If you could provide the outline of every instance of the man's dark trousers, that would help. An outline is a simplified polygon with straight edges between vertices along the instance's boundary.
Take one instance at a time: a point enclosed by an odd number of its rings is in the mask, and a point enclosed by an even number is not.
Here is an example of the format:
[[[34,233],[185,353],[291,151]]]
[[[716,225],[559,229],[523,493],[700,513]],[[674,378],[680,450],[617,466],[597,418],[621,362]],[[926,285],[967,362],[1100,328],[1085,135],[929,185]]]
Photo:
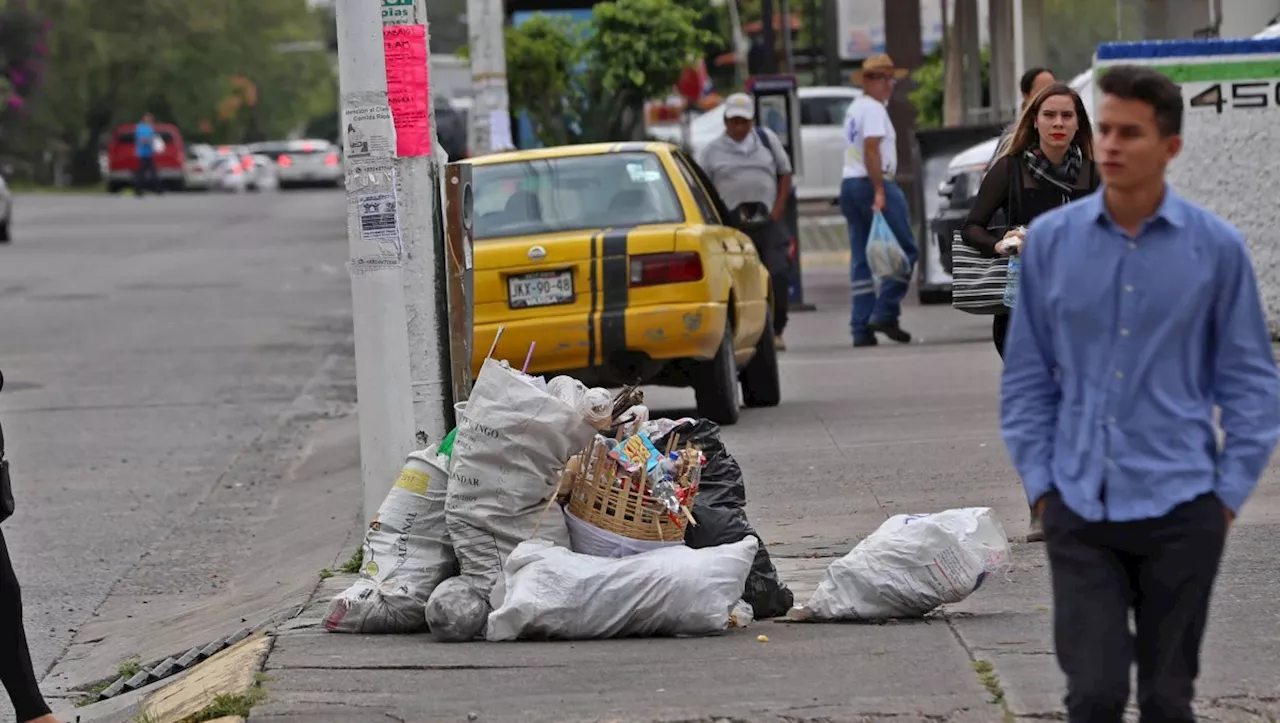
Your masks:
[[[1192,706],[1201,644],[1207,621],[1211,592],[1224,548],[1227,526],[1223,503],[1211,492],[1179,506],[1161,518],[1128,522],[1088,522],[1068,508],[1057,493],[1051,493],[1045,502],[1043,523],[1052,577],[1055,645],[1059,663],[1066,676],[1068,720],[1072,723],[1121,723],[1129,694],[1131,664],[1138,664],[1138,700],[1142,723],[1195,721]],[[1134,610],[1137,637],[1130,631],[1129,610]]]
[[[784,221],[772,221],[768,226],[747,231],[763,263],[769,272],[772,289],[773,303],[773,331],[776,336],[781,336],[788,320],[788,308],[790,289],[790,234]]]
[[[148,189],[159,195],[162,192],[154,157],[139,157],[138,169],[135,184],[135,193],[141,197]]]

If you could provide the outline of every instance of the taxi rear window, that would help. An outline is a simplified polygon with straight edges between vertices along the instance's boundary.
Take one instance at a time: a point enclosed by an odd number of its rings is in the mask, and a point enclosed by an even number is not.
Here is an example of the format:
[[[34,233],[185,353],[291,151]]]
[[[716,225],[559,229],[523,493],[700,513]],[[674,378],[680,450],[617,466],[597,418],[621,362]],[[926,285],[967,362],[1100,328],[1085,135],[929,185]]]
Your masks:
[[[647,152],[624,152],[507,162],[473,167],[474,219],[474,238],[478,240],[619,226],[683,222],[684,215],[669,177],[658,156]]]

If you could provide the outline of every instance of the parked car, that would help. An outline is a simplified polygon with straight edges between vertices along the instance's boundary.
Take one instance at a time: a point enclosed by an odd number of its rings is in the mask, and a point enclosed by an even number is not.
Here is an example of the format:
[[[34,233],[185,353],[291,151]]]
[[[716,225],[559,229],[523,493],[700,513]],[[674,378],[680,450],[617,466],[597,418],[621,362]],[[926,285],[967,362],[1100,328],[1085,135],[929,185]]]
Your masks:
[[[0,174],[0,243],[9,243],[11,239],[12,199],[12,194],[3,176]]]
[[[241,157],[233,154],[220,156],[214,160],[211,172],[211,190],[238,193],[246,190],[248,183],[247,174],[244,170]]]
[[[184,189],[189,190],[209,190],[212,180],[212,167],[217,157],[212,146],[205,144],[192,144],[187,146],[184,155]]]
[[[251,153],[255,174],[255,184],[256,190],[266,190],[278,188],[277,168],[274,159],[264,154],[258,153]]]
[[[266,155],[274,159],[278,184],[281,189],[309,186],[343,187],[345,176],[338,147],[326,140],[295,140],[290,141],[267,142],[254,144],[249,147],[250,152]]]
[[[847,86],[807,86],[798,89],[797,94],[800,107],[801,139],[801,174],[796,189],[797,198],[802,201],[819,200],[837,201],[842,178],[845,148],[844,117],[849,105],[862,94],[861,89]],[[690,141],[695,155],[710,142],[724,132],[724,105],[722,104],[696,117],[690,124]],[[682,143],[682,131],[679,126],[668,126],[659,132],[660,139],[677,144]]]
[[[737,422],[740,406],[777,406],[781,395],[776,345],[770,322],[769,276],[748,236],[725,224],[729,213],[704,172],[679,148],[660,141],[569,146],[486,155],[471,159],[474,195],[475,275],[473,367],[478,371],[500,326],[504,329],[495,354],[520,361],[536,341],[529,371],[541,375],[569,374],[590,385],[613,386],[629,382],[694,388],[699,415],[724,425]]]
[[[108,145],[108,191],[114,193],[134,185],[139,166],[135,146],[134,123],[118,125],[112,133]],[[162,186],[169,189],[180,190],[185,186],[185,148],[182,136],[177,126],[169,123],[155,123],[153,127],[157,136],[163,141],[164,148],[154,156],[157,175]]]

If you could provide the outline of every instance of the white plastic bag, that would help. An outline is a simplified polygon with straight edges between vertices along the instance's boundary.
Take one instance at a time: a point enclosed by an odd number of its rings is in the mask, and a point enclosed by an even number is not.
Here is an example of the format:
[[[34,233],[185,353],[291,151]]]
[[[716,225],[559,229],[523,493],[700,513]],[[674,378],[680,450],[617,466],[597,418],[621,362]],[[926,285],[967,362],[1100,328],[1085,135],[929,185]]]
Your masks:
[[[602,430],[611,427],[613,399],[609,391],[602,388],[587,388],[582,382],[571,377],[559,376],[547,383],[548,393],[578,410],[585,420],[597,430]]]
[[[568,459],[589,444],[596,431],[577,410],[505,364],[491,359],[485,361],[459,423],[453,450],[446,511],[448,529],[464,580],[485,598],[501,574],[503,561],[517,545],[535,536],[568,548],[570,541],[566,524],[558,506],[546,504],[556,494],[561,472]]]
[[[884,279],[894,279],[905,282],[910,280],[911,264],[905,252],[881,211],[875,211],[865,252],[874,279],[878,282]]]
[[[982,560],[984,570],[989,573],[1002,572],[1011,567],[1011,551],[1006,533],[991,508],[983,507],[949,509],[938,513],[927,514],[895,515],[880,526],[879,531],[896,531],[920,519],[927,517],[956,535],[965,546]]]
[[[457,563],[448,536],[445,519],[448,458],[435,455],[435,446],[410,454],[395,485],[385,499],[366,533],[363,548],[363,564],[358,581],[332,601],[324,623],[328,631],[365,634],[418,632],[424,629],[423,605],[440,582],[457,574]]]
[[[749,536],[740,542],[697,550],[680,545],[616,559],[586,556],[537,540],[521,544],[506,561],[501,603],[489,616],[486,638],[491,641],[548,638],[572,640],[636,636],[703,635],[724,631],[729,625],[731,611],[739,601],[759,541]]]
[[[569,530],[572,550],[578,553],[600,557],[620,558],[666,547],[684,545],[683,539],[665,542],[637,540],[598,528],[578,518],[566,510],[564,514]]]
[[[831,564],[808,603],[792,611],[790,617],[801,620],[876,620],[922,616],[942,604],[959,602],[979,588],[987,573],[1008,565],[1009,555],[1008,542],[1001,525],[988,508],[965,508],[927,515],[899,515],[886,521],[847,555]]]
[[[460,577],[454,577],[440,583],[431,595],[422,612],[432,638],[438,642],[467,642],[475,639],[483,633],[491,607],[489,602]]]

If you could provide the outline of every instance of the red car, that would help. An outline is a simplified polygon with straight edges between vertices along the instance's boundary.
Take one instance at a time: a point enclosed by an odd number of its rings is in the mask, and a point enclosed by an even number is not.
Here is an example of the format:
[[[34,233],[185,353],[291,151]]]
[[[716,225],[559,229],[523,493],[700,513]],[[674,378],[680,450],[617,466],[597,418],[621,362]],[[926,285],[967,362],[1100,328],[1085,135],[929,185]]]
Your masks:
[[[108,147],[108,191],[113,193],[134,185],[139,165],[135,147],[134,130],[136,123],[118,125],[113,132]],[[175,125],[166,123],[155,123],[153,127],[157,137],[163,140],[164,148],[155,154],[155,167],[160,183],[167,189],[181,190],[184,185],[184,146],[181,133]]]

